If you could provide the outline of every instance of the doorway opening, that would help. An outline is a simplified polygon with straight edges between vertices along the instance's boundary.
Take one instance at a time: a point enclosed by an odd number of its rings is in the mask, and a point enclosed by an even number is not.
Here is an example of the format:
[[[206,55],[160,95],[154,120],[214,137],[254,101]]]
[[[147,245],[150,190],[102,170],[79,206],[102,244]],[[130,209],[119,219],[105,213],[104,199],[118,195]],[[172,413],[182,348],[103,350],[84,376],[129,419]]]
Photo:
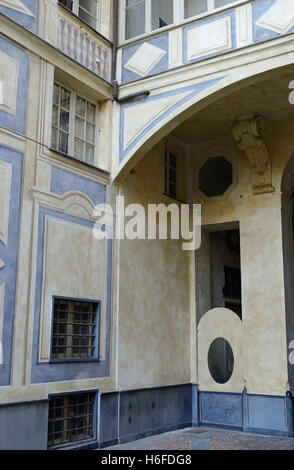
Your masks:
[[[199,321],[204,314],[211,309],[220,307],[227,308],[235,312],[242,321],[242,303],[241,280],[240,232],[238,222],[224,226],[204,227],[202,235],[202,244],[196,255],[196,278],[197,320]]]

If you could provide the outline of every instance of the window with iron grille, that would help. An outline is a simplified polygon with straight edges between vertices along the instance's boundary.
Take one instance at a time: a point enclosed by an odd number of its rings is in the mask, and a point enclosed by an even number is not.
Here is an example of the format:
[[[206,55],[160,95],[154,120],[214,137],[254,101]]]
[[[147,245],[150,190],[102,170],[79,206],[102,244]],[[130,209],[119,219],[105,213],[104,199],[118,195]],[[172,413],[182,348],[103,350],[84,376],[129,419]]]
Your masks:
[[[87,360],[98,359],[98,350],[99,308],[99,303],[84,301],[71,300],[55,298],[53,309],[53,324],[52,343],[51,360],[56,361]]]
[[[74,442],[92,439],[94,438],[94,418],[95,392],[83,393],[57,396],[50,398],[49,407],[48,440],[48,447],[58,446],[64,444],[69,444]]]
[[[177,156],[174,154],[168,151],[166,151],[165,156],[165,194],[171,197],[176,199],[177,197]]]
[[[97,109],[95,104],[66,87],[58,83],[54,83],[52,120],[51,143],[52,148],[66,154],[71,155],[80,160],[90,164],[95,164],[96,136],[96,113]]]
[[[86,23],[93,28],[96,29],[98,28],[98,4],[97,0],[59,0],[58,4],[59,3],[63,5],[73,12],[78,16]]]

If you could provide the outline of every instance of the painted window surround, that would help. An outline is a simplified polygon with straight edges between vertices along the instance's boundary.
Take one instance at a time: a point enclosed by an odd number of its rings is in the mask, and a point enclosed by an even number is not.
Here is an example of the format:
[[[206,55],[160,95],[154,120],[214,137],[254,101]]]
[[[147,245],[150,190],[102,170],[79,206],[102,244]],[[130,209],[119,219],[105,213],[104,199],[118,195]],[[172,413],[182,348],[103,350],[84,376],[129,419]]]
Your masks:
[[[186,25],[195,21],[196,20],[212,16],[220,12],[231,9],[239,5],[250,3],[256,0],[232,0],[231,3],[219,8],[211,8],[212,0],[208,0],[209,7],[207,12],[191,17],[184,19],[184,0],[173,0],[174,20],[173,24],[154,30],[151,27],[151,0],[147,0],[146,15],[146,33],[126,40],[125,37],[125,6],[126,0],[120,2],[119,19],[119,46],[130,44],[148,37],[152,37],[174,29],[181,25]]]

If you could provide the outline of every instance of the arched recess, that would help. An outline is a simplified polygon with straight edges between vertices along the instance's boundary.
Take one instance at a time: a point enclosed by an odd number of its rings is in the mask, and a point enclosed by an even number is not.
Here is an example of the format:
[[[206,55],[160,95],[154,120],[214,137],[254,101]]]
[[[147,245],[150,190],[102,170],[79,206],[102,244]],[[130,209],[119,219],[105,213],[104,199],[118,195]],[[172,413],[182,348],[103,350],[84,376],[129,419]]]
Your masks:
[[[285,306],[286,316],[287,340],[287,349],[294,338],[294,203],[294,153],[288,161],[286,165],[283,173],[281,185],[282,199],[282,229],[283,249],[284,271]],[[294,366],[288,362],[288,371],[290,390],[294,396]]]
[[[114,166],[112,180],[118,183],[123,180],[142,158],[161,140],[182,123],[198,112],[222,98],[249,86],[271,78],[278,77],[287,66],[293,64],[293,58],[286,54],[274,59],[272,57],[262,61],[244,65],[236,70],[230,69],[214,75],[195,79],[194,84],[186,88],[188,88],[200,86],[200,91],[193,94],[182,102],[181,99],[178,105],[172,105],[172,112],[167,112],[165,107],[163,112],[158,114],[152,125],[148,126],[144,130],[144,132],[138,131],[137,135],[140,135],[127,152],[122,152],[122,140],[125,133],[124,124],[124,110],[129,106],[135,107],[137,102],[121,105],[120,110],[120,124],[118,148],[118,157],[119,164]],[[156,90],[156,93],[151,92],[150,97],[145,98],[143,101],[139,100],[138,106],[160,96],[160,91]],[[169,93],[180,93],[185,90],[182,84],[171,87]]]

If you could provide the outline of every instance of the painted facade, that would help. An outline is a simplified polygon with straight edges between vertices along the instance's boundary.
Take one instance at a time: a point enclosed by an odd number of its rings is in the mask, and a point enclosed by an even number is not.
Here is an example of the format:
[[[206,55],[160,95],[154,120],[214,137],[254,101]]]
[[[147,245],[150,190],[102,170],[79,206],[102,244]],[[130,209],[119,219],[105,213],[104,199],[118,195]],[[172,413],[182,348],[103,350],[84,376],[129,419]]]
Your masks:
[[[293,303],[293,191],[294,185],[293,134],[294,102],[290,94],[294,86],[294,0],[247,0],[213,3],[214,8],[184,19],[184,0],[172,1],[174,22],[152,31],[146,18],[146,32],[125,40],[125,10],[123,1],[97,0],[97,10],[86,13],[82,1],[62,2],[55,0],[0,0],[0,429],[0,449],[43,449],[60,446],[47,444],[52,398],[87,393],[93,396],[91,436],[60,442],[65,448],[101,447],[151,434],[193,425],[226,426],[246,431],[294,437],[293,410],[294,368],[289,362],[289,346],[294,339]],[[116,196],[124,196],[126,204],[202,204],[202,242],[198,251],[182,251],[182,240],[98,240],[92,235],[96,220],[94,209],[97,204],[109,204],[115,209]],[[97,351],[90,360],[55,360],[53,353],[55,299],[95,304]],[[212,344],[218,337],[228,341],[234,358],[228,381],[216,382],[208,360]],[[177,156],[176,198],[166,192],[165,158],[169,151]],[[238,270],[241,276],[241,296],[236,299],[225,292],[225,267]],[[214,169],[205,172],[208,165],[220,157],[232,171],[222,190],[217,191],[222,178]],[[107,233],[123,223],[117,212],[114,227],[104,226]],[[238,248],[228,239],[238,232]],[[150,15],[151,0],[146,0],[146,13]],[[88,110],[83,118],[77,104]],[[71,98],[56,98],[57,91]],[[83,145],[83,158],[76,155]],[[80,135],[82,120],[86,134]]]

